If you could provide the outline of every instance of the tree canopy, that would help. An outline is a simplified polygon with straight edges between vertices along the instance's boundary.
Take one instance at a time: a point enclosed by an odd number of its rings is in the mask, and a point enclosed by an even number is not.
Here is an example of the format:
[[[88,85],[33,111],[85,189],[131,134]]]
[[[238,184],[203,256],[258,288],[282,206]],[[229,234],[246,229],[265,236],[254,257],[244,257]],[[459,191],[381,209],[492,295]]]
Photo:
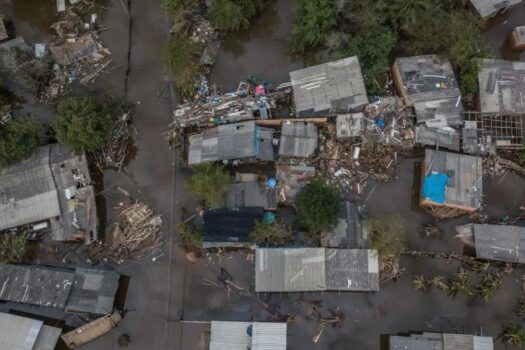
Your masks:
[[[398,258],[400,254],[406,249],[405,240],[405,236],[406,232],[403,220],[398,214],[386,214],[369,219],[364,222],[365,229],[370,235],[372,243],[372,248],[377,250],[381,261],[384,261],[390,258]]]
[[[38,123],[35,119],[27,117],[18,117],[12,119],[4,124],[0,124],[0,167],[5,167],[27,158],[30,157],[35,148],[43,144],[45,131],[42,125]]]
[[[230,32],[248,28],[250,24],[250,20],[255,16],[258,10],[262,5],[261,0],[214,0],[208,9],[207,16],[213,26],[220,30]]]
[[[100,102],[90,98],[82,98],[74,97],[62,101],[57,107],[57,118],[53,124],[53,128],[56,134],[57,140],[76,153],[78,153],[94,151],[104,146],[108,141],[114,126],[114,118],[111,112],[105,108]]]
[[[282,245],[288,242],[291,238],[292,234],[290,230],[279,220],[276,220],[270,223],[267,223],[263,221],[257,221],[254,229],[249,235],[258,246],[269,246],[267,245],[275,246]]]
[[[222,204],[224,197],[229,186],[229,175],[222,166],[214,163],[203,163],[194,167],[194,173],[187,181],[187,185],[192,194],[193,194],[208,207],[216,207]]]
[[[200,1],[198,0],[161,0],[161,4],[163,8],[167,11],[170,16],[175,17],[181,13],[185,12],[189,12],[198,8]]]
[[[338,219],[340,208],[341,195],[334,187],[326,183],[323,179],[317,178],[312,181],[302,188],[296,197],[294,207],[295,205],[296,219],[298,224],[308,232],[311,236],[318,237],[322,232],[327,231],[334,227]]]

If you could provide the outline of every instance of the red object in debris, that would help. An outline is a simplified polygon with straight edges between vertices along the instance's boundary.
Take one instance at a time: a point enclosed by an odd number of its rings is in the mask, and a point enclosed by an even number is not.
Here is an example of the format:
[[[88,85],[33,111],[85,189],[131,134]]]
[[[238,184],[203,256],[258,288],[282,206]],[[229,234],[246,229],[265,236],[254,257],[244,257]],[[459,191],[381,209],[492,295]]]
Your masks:
[[[255,94],[256,96],[260,96],[265,95],[265,89],[263,85],[257,85],[255,90]]]

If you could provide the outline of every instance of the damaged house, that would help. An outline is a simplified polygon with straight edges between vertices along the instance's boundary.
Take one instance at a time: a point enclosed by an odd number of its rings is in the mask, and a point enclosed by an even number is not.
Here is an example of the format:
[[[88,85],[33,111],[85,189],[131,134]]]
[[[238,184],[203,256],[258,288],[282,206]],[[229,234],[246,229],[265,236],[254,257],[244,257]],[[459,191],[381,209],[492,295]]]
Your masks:
[[[426,332],[422,333],[413,333],[409,335],[401,335],[389,336],[389,350],[435,350],[439,349],[448,350],[458,350],[462,349],[469,350],[492,350],[494,349],[492,337],[476,336],[464,334],[431,333]]]
[[[303,248],[302,248],[257,248],[255,266],[255,292],[297,292],[320,291],[379,291],[379,270],[378,255],[376,250],[358,249]]]
[[[88,244],[97,239],[97,218],[94,191],[89,173],[86,157],[74,155],[59,144],[52,144],[37,148],[30,158],[0,171],[0,231],[22,227],[31,232],[48,232],[52,239],[58,241],[82,241]]]
[[[459,132],[455,129],[462,125],[462,114],[461,93],[450,62],[435,55],[396,58],[392,71],[394,82],[406,105],[414,108],[417,120],[416,133],[416,142],[424,145],[437,146],[456,151],[460,150]]]
[[[476,258],[482,259],[500,261],[512,263],[525,263],[525,227],[506,225],[469,224],[456,227],[458,233],[458,237],[468,246],[475,249]]]
[[[287,121],[282,124],[282,126],[279,147],[279,157],[302,158],[307,158],[313,155],[317,148],[318,137],[316,125],[312,123],[300,122],[294,122]]]
[[[295,104],[296,117],[306,117],[323,116],[340,113],[346,113],[360,110],[368,103],[368,99],[358,57],[354,56],[347,58],[301,69],[290,72],[290,76]]]
[[[473,212],[481,207],[483,194],[482,167],[482,158],[474,156],[426,149],[424,163],[422,166],[422,180],[420,204],[425,207],[444,207],[467,212]]]
[[[226,164],[231,161],[234,165],[240,163],[251,163],[261,161],[274,161],[273,135],[274,130],[257,126],[254,121],[241,122],[241,123],[221,125],[215,128],[207,129],[200,133],[190,135],[188,139],[188,165],[198,164],[208,162],[221,161]]]
[[[516,5],[521,3],[521,0],[470,0],[471,4],[477,12],[481,18],[486,19],[493,17],[500,13],[504,12]]]
[[[244,322],[222,321],[211,321],[209,350],[244,350],[248,349],[255,350],[287,350],[287,323],[261,322]]]

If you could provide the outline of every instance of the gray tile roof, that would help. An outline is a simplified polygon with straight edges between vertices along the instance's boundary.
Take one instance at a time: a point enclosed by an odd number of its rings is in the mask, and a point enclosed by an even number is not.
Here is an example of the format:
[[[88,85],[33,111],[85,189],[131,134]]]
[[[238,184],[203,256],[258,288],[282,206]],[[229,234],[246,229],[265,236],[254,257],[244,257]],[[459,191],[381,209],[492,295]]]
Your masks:
[[[344,113],[354,109],[359,108],[367,104],[368,100],[364,83],[358,58],[357,55],[343,59],[297,70],[289,73],[294,92],[294,98],[296,109],[296,114],[300,116],[306,116],[323,115],[337,113]]]
[[[378,280],[378,264],[377,251],[371,250],[333,249],[325,248],[256,248],[256,292],[288,292],[336,290],[341,291],[371,291],[379,289]]]
[[[316,150],[318,141],[317,128],[314,123],[294,122],[284,122],[282,125],[280,142],[279,153],[280,156],[291,157],[306,158],[313,155]]]
[[[480,107],[482,113],[506,113],[510,114],[515,113],[525,113],[525,101],[523,97],[525,94],[525,62],[517,62],[494,59],[484,59],[479,74]]]
[[[389,350],[494,350],[492,337],[483,337],[463,334],[423,333],[418,334],[412,334],[408,336],[389,336]]]
[[[221,125],[217,127],[205,130],[201,133],[191,135],[188,140],[189,141],[188,162],[189,165],[215,161],[240,159],[244,160],[248,159],[273,160],[273,147],[271,142],[273,135],[273,130],[256,126],[254,121],[248,121],[239,123]]]
[[[114,301],[115,295],[118,288],[120,276],[116,273],[111,271],[98,270],[81,268],[77,268],[75,272],[75,279],[65,308],[66,312],[88,313],[99,314],[107,314],[113,312]]]
[[[64,308],[73,283],[75,275],[73,271],[61,270],[53,269],[40,266],[4,265],[0,265],[0,300],[17,302],[27,304],[57,308]]]
[[[482,170],[482,161],[480,157],[441,151],[437,152],[431,149],[426,149],[424,166],[425,176],[434,172],[448,174],[450,178],[445,190],[445,201],[444,205],[465,208],[477,209],[481,207],[483,191]]]
[[[244,182],[240,183],[235,183],[230,185],[226,197],[226,207],[230,208],[249,207],[261,207],[267,209],[274,209],[277,207],[276,200],[276,190],[268,187],[265,183],[257,182]]]
[[[210,350],[243,350],[247,349],[256,350],[286,350],[287,338],[287,327],[286,323],[261,322],[243,322],[221,321],[211,321]]]
[[[484,18],[492,16],[496,14],[500,11],[508,7],[521,3],[521,0],[470,0],[473,6],[481,17]]]

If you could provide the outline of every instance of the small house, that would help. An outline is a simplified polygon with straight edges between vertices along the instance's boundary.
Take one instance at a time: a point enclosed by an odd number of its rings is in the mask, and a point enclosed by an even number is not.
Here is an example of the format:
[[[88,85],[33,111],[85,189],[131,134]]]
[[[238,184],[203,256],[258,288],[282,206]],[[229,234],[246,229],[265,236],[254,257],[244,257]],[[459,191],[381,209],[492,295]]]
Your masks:
[[[525,26],[519,26],[515,28],[514,28],[509,37],[509,44],[512,49],[520,51],[525,50]]]
[[[214,350],[287,350],[287,323],[261,322],[245,322],[223,321],[211,321],[209,350]]]
[[[480,107],[481,113],[502,114],[521,114],[525,113],[525,99],[522,98],[525,94],[525,62],[520,62],[508,61],[497,59],[483,59],[479,75],[479,89]]]
[[[219,208],[206,210],[203,214],[203,248],[234,247],[246,247],[252,244],[250,234],[255,227],[256,221],[263,219],[264,211],[263,207],[243,207],[239,208]]]
[[[389,336],[389,350],[421,350],[425,349],[432,350],[436,349],[451,350],[458,350],[462,349],[469,350],[493,350],[494,348],[492,337],[478,336],[463,334],[433,333],[426,332],[422,333],[414,333],[407,335],[393,335]]]
[[[193,165],[208,162],[221,161],[225,163],[232,161],[234,164],[238,162],[252,163],[259,161],[274,161],[274,151],[272,141],[274,133],[272,129],[257,126],[254,121],[248,121],[239,123],[221,125],[214,128],[207,129],[200,133],[190,135],[188,141],[189,145],[188,150],[188,164]]]
[[[506,225],[467,224],[466,225],[455,227],[459,234],[458,237],[462,239],[466,245],[475,249],[476,258],[482,259],[509,262],[512,263],[525,263],[525,227]]]
[[[297,292],[320,291],[379,291],[379,270],[378,255],[376,250],[360,249],[303,248],[302,248],[256,248],[255,275],[255,292]]]
[[[284,122],[282,125],[279,149],[279,156],[284,157],[303,158],[307,158],[314,154],[317,148],[318,137],[316,125],[312,123],[300,122]]]
[[[290,77],[293,90],[296,114],[297,117],[308,117],[323,116],[340,113],[346,113],[360,110],[368,103],[368,99],[358,57],[353,56],[343,59],[317,65],[290,72]]]
[[[487,19],[495,16],[499,13],[505,12],[510,8],[522,2],[519,0],[470,0],[471,4],[482,19]]]
[[[483,191],[482,170],[482,161],[480,157],[455,153],[438,151],[430,149],[425,149],[425,159],[422,168],[422,180],[420,204],[427,207],[440,206],[456,209],[468,212],[473,212],[481,207]]]
[[[55,349],[61,333],[61,329],[51,326],[45,325],[43,321],[38,320],[6,313],[0,313],[0,349],[7,350],[50,350]]]

